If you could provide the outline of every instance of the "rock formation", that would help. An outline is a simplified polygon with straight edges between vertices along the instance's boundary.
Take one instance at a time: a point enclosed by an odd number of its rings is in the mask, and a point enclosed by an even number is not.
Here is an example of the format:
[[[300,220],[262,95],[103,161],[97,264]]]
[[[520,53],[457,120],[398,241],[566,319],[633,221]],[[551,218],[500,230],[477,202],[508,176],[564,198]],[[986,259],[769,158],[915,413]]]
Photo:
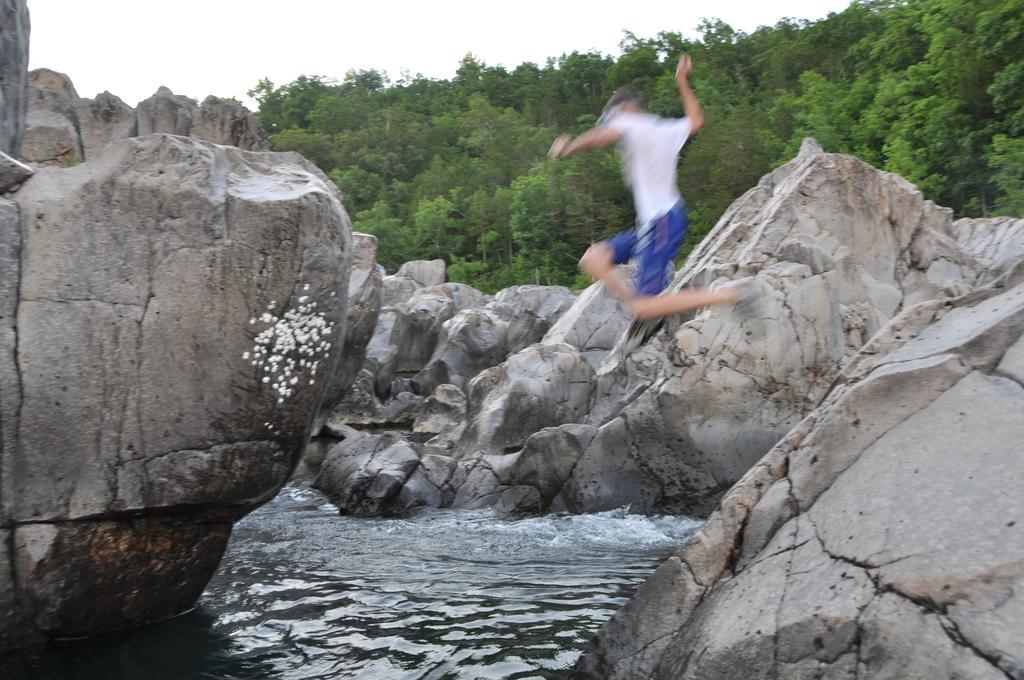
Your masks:
[[[422,455],[447,457],[452,474],[440,495],[406,494],[403,498],[436,499],[456,507],[496,506],[512,512],[558,509],[588,513],[627,505],[638,511],[706,515],[716,507],[723,493],[827,396],[852,358],[901,312],[923,302],[956,298],[985,286],[1024,263],[1023,221],[1008,219],[952,221],[950,211],[932,204],[902,178],[879,171],[850,156],[824,153],[810,140],[795,159],[771,173],[733,205],[676,276],[671,288],[718,286],[745,279],[760,291],[755,307],[702,310],[683,319],[668,319],[663,331],[627,358],[613,347],[628,322],[624,307],[597,284],[573,300],[565,290],[509,289],[483,304],[454,305],[434,289],[421,288],[408,301],[383,310],[367,356],[366,371],[335,416],[335,430],[342,424],[410,425],[436,389],[465,392],[467,407],[462,423],[449,423],[417,449]],[[364,447],[346,456],[377,455],[381,447]],[[541,464],[539,450],[559,460]]]
[[[78,117],[76,107],[79,98],[71,81],[66,75],[45,69],[36,69],[29,74],[28,109],[25,130],[21,146],[21,157],[30,162],[45,164],[73,164],[84,158],[78,127]]]
[[[114,141],[140,135],[163,133],[195,137],[216,143],[251,150],[266,149],[266,136],[257,117],[235,102],[208,96],[200,106],[192,99],[175,94],[162,86],[153,96],[140,102],[137,111],[109,92],[100,93],[95,99],[80,98],[68,76],[48,69],[36,69],[30,73],[27,92],[28,116],[20,152],[21,158],[27,162],[43,165],[72,165],[98,156],[106,145]]]
[[[289,476],[305,444],[330,376],[335,372],[345,331],[351,230],[335,187],[314,166],[295,154],[253,153],[184,137],[153,135],[111,142],[100,155],[74,167],[43,168],[0,206],[0,541],[0,590],[6,618],[0,620],[0,648],[35,638],[89,635],[171,616],[192,606],[219,561],[233,521],[274,495]]]
[[[443,260],[415,260],[403,264],[395,274],[384,277],[382,305],[388,307],[407,302],[418,289],[444,284],[445,280],[446,265]]]
[[[20,144],[25,121],[27,98],[27,72],[29,41],[29,14],[25,0],[0,0],[0,93],[0,154],[6,154],[15,158],[19,157]]]
[[[329,384],[324,397],[324,403],[331,406],[339,402],[355,383],[365,361],[368,344],[374,332],[379,315],[382,286],[381,270],[376,264],[377,238],[369,234],[353,233],[352,263],[347,286],[348,306],[346,329],[341,357],[336,369],[329,378]],[[313,432],[319,432],[330,414],[325,409]]]
[[[953,299],[924,301],[902,311],[850,360],[828,397],[764,456],[728,493],[704,527],[677,554],[664,563],[635,596],[601,631],[577,664],[576,678],[879,678],[1024,678],[1024,497],[1020,492],[1024,479],[1020,445],[1024,431],[1024,277],[997,263],[994,284]],[[993,237],[976,222],[962,226],[984,236],[974,252],[982,252]]]
[[[258,117],[236,102],[212,96],[208,96],[201,104],[189,134],[215,143],[247,149],[259,150],[266,148],[267,138]]]
[[[99,93],[94,99],[80,99],[76,105],[80,137],[84,158],[91,159],[99,155],[107,144],[120,139],[137,136],[138,123],[135,111],[119,98],[108,92]]]

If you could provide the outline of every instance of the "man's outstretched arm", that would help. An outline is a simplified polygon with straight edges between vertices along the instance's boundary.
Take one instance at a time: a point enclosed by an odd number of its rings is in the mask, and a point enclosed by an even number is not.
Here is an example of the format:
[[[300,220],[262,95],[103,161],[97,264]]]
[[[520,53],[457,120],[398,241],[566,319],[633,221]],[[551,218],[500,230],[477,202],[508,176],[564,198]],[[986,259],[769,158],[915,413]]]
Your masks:
[[[691,127],[690,134],[694,134],[702,127],[704,119],[702,109],[695,95],[688,82],[688,77],[692,70],[692,62],[689,56],[681,53],[675,75],[686,115],[691,120]]]
[[[562,135],[555,139],[550,149],[548,155],[553,158],[567,157],[586,150],[610,146],[621,138],[621,131],[612,128],[603,126],[592,128],[574,139],[567,135]]]

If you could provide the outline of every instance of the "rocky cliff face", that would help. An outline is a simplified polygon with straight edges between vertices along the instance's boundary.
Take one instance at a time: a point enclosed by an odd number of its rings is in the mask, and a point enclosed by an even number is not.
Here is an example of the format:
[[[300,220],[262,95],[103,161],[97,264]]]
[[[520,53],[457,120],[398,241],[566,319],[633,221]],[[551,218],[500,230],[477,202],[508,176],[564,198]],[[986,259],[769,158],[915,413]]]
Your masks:
[[[1024,560],[1021,441],[1024,423],[1024,219],[955,220],[902,179],[806,142],[798,158],[770,174],[735,203],[673,281],[673,290],[746,279],[761,292],[753,307],[707,310],[667,322],[663,331],[627,358],[614,347],[627,320],[597,286],[551,316],[540,343],[513,350],[495,302],[515,297],[505,291],[484,305],[462,309],[442,324],[432,358],[411,381],[392,365],[386,386],[404,385],[406,397],[377,405],[378,422],[400,411],[426,443],[418,444],[395,432],[378,435],[336,429],[347,438],[328,455],[317,483],[345,513],[400,513],[418,505],[495,508],[504,512],[589,511],[625,505],[644,511],[712,514],[702,530],[658,571],[594,639],[572,673],[578,678],[1024,678]],[[404,350],[393,318],[385,328],[393,356]],[[364,369],[369,391],[379,365]],[[507,358],[492,368],[479,368],[503,353]]]
[[[572,675],[579,678],[1024,678],[1024,498],[1019,491],[1024,480],[1020,443],[1024,428],[1024,283],[1018,261],[1009,270],[997,264],[993,284],[953,299],[921,302],[904,310],[876,335],[842,370],[836,388],[730,490],[702,530],[658,571],[596,637]],[[981,234],[978,221],[961,227]]]
[[[288,478],[304,446],[345,336],[352,235],[335,187],[313,166],[295,154],[252,153],[184,137],[154,135],[112,142],[99,156],[72,168],[44,168],[0,207],[0,363],[3,451],[0,466],[0,583],[6,620],[0,622],[0,647],[34,637],[87,635],[170,616],[190,607],[217,565],[233,521],[272,496]]]
[[[848,362],[892,319],[921,301],[951,299],[988,284],[1024,259],[1019,220],[952,221],[951,212],[926,201],[909,182],[848,156],[825,153],[809,140],[797,158],[770,174],[734,204],[676,277],[672,288],[719,286],[744,279],[759,291],[754,307],[711,309],[667,321],[663,331],[627,358],[613,347],[628,322],[624,308],[597,284],[573,300],[561,293],[508,289],[491,300],[461,308],[426,288],[381,313],[365,373],[350,396],[350,408],[337,411],[335,423],[411,423],[435,388],[458,392],[467,405],[461,422],[413,451],[446,458],[448,492],[430,497],[458,507],[496,506],[509,511],[598,511],[627,505],[638,511],[706,515],[716,507],[721,495],[829,394]],[[545,334],[523,335],[541,348],[512,345],[510,319],[530,308],[544,317]],[[539,450],[549,451],[559,461],[536,467]],[[358,455],[373,456],[384,449],[364,446]]]
[[[147,134],[163,133],[194,137],[219,144],[250,150],[266,149],[266,135],[257,117],[236,102],[208,96],[200,105],[194,100],[176,94],[161,86],[153,96],[139,103],[136,111],[113,94],[104,92],[91,99],[79,97],[71,81],[66,75],[47,69],[31,71],[27,88],[28,114],[20,155],[24,161],[41,165],[70,165],[97,157],[106,145],[114,141]]]
[[[19,154],[21,136],[24,128],[27,97],[27,71],[30,25],[26,0],[0,0],[0,92],[0,153],[17,158]]]

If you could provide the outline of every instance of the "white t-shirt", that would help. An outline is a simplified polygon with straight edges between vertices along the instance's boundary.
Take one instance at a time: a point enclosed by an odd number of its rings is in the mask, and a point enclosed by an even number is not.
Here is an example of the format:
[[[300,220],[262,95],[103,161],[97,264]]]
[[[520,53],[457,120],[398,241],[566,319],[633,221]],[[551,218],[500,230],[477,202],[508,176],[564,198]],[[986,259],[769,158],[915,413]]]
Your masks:
[[[681,198],[678,190],[676,172],[679,153],[693,128],[689,118],[662,118],[653,114],[624,111],[614,116],[606,125],[622,134],[618,143],[623,174],[627,185],[632,189],[639,225],[643,226],[670,210]]]

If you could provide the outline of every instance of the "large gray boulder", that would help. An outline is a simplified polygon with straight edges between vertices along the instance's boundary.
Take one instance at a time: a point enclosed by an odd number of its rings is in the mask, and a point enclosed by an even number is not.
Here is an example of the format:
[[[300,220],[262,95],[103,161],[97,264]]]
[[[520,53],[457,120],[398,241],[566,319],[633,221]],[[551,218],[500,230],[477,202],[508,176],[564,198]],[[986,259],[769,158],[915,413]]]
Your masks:
[[[508,354],[513,354],[532,344],[542,341],[550,329],[575,303],[576,297],[569,289],[562,286],[523,285],[506,288],[498,292],[486,307],[508,323],[507,336]],[[553,344],[563,340],[552,340]]]
[[[314,487],[324,492],[342,514],[361,515],[400,515],[415,507],[441,507],[449,503],[453,493],[449,485],[454,470],[454,460],[446,456],[422,452],[396,432],[373,434],[355,432],[330,450],[314,483]]]
[[[596,367],[630,324],[630,317],[628,308],[610,293],[601,282],[590,285],[553,324],[540,341],[546,344],[566,343],[575,347]],[[621,275],[628,278],[633,268],[624,266],[618,268]]]
[[[661,566],[630,602],[607,623],[579,660],[572,678],[842,678],[1024,678],[1024,506],[1021,440],[1024,427],[1024,283],[1008,290],[996,285],[947,303],[924,302],[901,313],[854,357],[827,398],[769,452],[728,492],[718,510],[682,549]]]
[[[34,173],[32,168],[0,151],[0,194],[5,193],[13,189]]]
[[[478,453],[501,453],[519,450],[530,435],[546,427],[581,422],[587,414],[593,389],[593,370],[575,348],[565,344],[535,344],[510,357],[500,365],[483,371],[469,382],[466,392],[468,427],[454,450],[459,458]]]
[[[314,483],[314,487],[324,492],[343,514],[362,515],[393,514],[397,508],[393,506],[404,484],[419,465],[420,457],[416,449],[397,432],[387,432],[380,435],[358,434],[351,436],[330,450]]]
[[[21,157],[27,162],[48,165],[73,164],[84,160],[84,154],[79,131],[78,113],[79,97],[70,79],[64,74],[47,69],[35,69],[29,75],[27,116],[21,149]]]
[[[447,383],[454,384],[461,388],[481,371],[501,363],[508,356],[508,322],[486,308],[471,308],[459,312],[442,324],[433,354],[425,366],[413,379],[419,393],[430,393],[436,386]]]
[[[381,277],[376,262],[377,238],[369,234],[353,233],[352,261],[347,288],[348,300],[348,310],[345,336],[342,353],[336,370],[332,375],[324,399],[325,408],[320,422],[313,430],[318,432],[328,414],[346,394],[355,382],[365,362],[368,344],[374,333],[380,310],[381,288]]]
[[[662,332],[625,360],[614,349],[598,370],[597,387],[589,422],[601,428],[576,466],[565,499],[578,511],[592,512],[628,504],[638,511],[705,515],[716,507],[720,495],[822,400],[850,358],[901,310],[918,302],[968,292],[984,278],[986,267],[956,243],[949,211],[924,200],[920,192],[902,178],[879,171],[853,157],[824,153],[810,142],[797,158],[769,175],[730,207],[714,230],[691,255],[671,286],[672,291],[746,281],[759,292],[757,306],[699,310],[681,319],[668,319]]]
[[[452,507],[474,508],[491,507],[504,514],[536,514],[550,509],[558,511],[570,510],[561,494],[571,475],[573,467],[596,432],[596,428],[586,424],[571,423],[542,429],[527,438],[520,449],[511,453],[495,453],[479,452],[459,460],[449,484],[456,492],[451,502]]]
[[[385,276],[383,280],[383,294],[382,305],[388,307],[407,302],[419,289],[440,285],[445,282],[446,266],[444,260],[415,260],[404,263],[394,275]]]
[[[396,275],[410,278],[415,281],[422,287],[436,286],[445,283],[446,265],[443,259],[417,260],[407,262],[401,265]]]
[[[26,0],[0,0],[0,85],[0,151],[17,159],[20,155],[20,146],[27,108],[27,71],[29,47],[30,22]]]
[[[155,94],[139,103],[137,107],[137,132],[140,136],[155,133],[163,133],[186,136],[190,135],[198,112],[198,107],[196,101],[190,98],[175,94],[165,86],[160,86]]]
[[[233,521],[274,495],[288,477],[305,444],[344,335],[351,240],[349,223],[335,188],[314,166],[295,154],[251,153],[187,138],[155,135],[114,142],[98,157],[72,168],[46,168],[30,179],[0,211],[2,273],[0,325],[3,457],[0,463],[0,530],[6,535],[0,592],[14,594],[18,608],[0,632],[4,647],[26,632],[54,638],[88,635],[171,616],[191,607],[221,556]],[[94,607],[97,597],[111,606]]]
[[[424,369],[434,354],[442,337],[444,324],[462,310],[483,305],[489,298],[476,289],[461,283],[448,283],[417,290],[408,301],[381,310],[373,336],[368,344],[366,368],[375,376],[376,390],[380,398],[387,398],[394,391],[391,386],[396,374],[403,373],[412,375]],[[428,394],[438,382],[424,388],[421,393]]]
[[[237,102],[212,96],[208,96],[202,103],[194,119],[190,135],[219,144],[233,146],[249,150],[263,150],[267,148],[267,136],[258,117]]]
[[[119,98],[109,92],[104,92],[91,99],[83,98],[78,101],[76,108],[82,146],[85,160],[91,159],[99,155],[106,146],[113,141],[136,136],[137,130],[136,112]]]

